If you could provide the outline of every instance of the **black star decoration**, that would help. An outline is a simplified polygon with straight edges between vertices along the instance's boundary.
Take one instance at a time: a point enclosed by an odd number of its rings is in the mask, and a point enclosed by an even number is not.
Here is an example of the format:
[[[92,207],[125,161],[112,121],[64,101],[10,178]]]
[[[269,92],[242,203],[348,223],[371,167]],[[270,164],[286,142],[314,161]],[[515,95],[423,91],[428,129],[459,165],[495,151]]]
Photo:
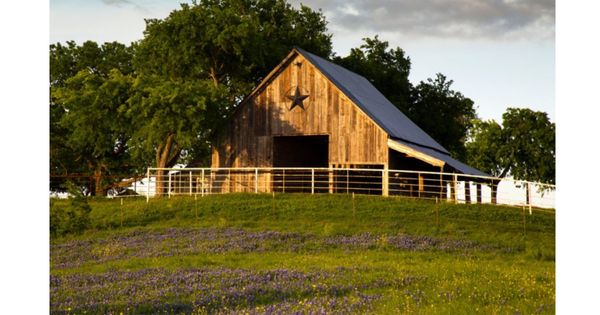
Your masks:
[[[289,95],[286,97],[292,101],[292,106],[290,107],[290,111],[296,107],[297,106],[305,110],[304,103],[303,105],[303,100],[310,96],[308,95],[302,95],[298,87],[296,87],[295,92],[293,95]]]

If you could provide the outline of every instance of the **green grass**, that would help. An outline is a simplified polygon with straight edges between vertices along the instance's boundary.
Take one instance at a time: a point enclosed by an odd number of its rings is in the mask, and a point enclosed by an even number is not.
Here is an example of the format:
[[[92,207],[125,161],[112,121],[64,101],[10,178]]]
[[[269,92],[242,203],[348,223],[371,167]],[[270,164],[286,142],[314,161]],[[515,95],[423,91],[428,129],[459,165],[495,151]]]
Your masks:
[[[51,276],[61,278],[69,276],[89,276],[155,268],[175,273],[199,268],[237,270],[247,270],[258,273],[284,269],[308,274],[322,272],[342,272],[341,278],[324,278],[314,283],[325,286],[341,283],[352,290],[334,294],[302,287],[291,288],[288,295],[269,295],[257,305],[237,301],[204,307],[194,304],[195,294],[160,295],[149,289],[138,298],[142,301],[132,308],[121,307],[127,312],[143,312],[144,301],[176,302],[191,305],[194,312],[228,312],[232,309],[262,312],[260,307],[292,300],[300,306],[307,297],[324,295],[358,300],[357,294],[370,294],[377,298],[358,311],[371,313],[458,314],[553,313],[555,301],[555,218],[553,213],[536,211],[531,215],[519,208],[487,205],[461,205],[379,196],[319,195],[281,194],[275,195],[231,194],[205,197],[177,197],[169,199],[124,199],[122,206],[118,200],[91,199],[91,228],[82,234],[51,239]],[[187,244],[175,246],[174,240],[147,241],[157,248],[156,253],[146,256],[138,254],[145,247],[124,248],[120,240],[137,234],[152,235],[173,228],[186,231],[227,231],[231,229],[252,232],[277,231],[301,236],[300,247],[292,249],[295,240],[276,241],[259,250],[228,249],[221,252],[198,250],[185,252]],[[441,241],[459,241],[478,245],[454,250],[427,248],[420,250],[398,249],[388,244],[386,240],[400,235],[430,238]],[[77,297],[77,291],[63,285],[51,289],[51,311],[68,312],[67,304],[72,309],[94,311],[76,303],[85,297]],[[366,233],[373,235],[377,242],[366,247],[331,244],[330,239],[338,240],[346,236],[357,236]],[[72,266],[56,263],[70,260],[60,255],[85,256],[84,249],[94,251],[96,259],[80,258],[81,262]],[[90,247],[75,247],[67,252],[59,247],[88,242]],[[226,240],[209,241],[203,246],[221,246]],[[104,294],[102,290],[90,287],[87,295]],[[181,254],[163,254],[176,247],[182,249]],[[103,310],[122,309],[117,302]],[[114,285],[124,287],[133,284],[125,281]],[[311,311],[303,306],[299,310]],[[403,279],[413,279],[405,283]]]

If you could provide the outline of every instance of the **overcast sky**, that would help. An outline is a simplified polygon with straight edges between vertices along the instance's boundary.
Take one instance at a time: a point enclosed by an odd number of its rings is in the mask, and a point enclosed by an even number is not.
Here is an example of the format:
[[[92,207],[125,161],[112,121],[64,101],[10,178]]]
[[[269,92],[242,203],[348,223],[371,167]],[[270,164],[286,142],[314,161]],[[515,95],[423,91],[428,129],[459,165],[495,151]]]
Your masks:
[[[349,0],[290,0],[296,6],[302,3],[316,9],[321,8],[329,23],[335,54],[345,56],[351,48],[359,46],[363,38],[379,34],[380,39],[390,42],[390,46],[403,48],[412,60],[411,81],[415,84],[440,72],[454,81],[453,88],[474,100],[480,118],[501,120],[501,116],[507,107],[526,107],[547,112],[553,121],[555,120],[554,77],[555,0],[371,0],[367,1]],[[98,42],[115,41],[126,43],[141,39],[144,28],[144,18],[165,18],[171,10],[179,8],[178,1],[156,0],[89,0],[85,1],[67,0],[51,0],[50,5],[50,42],[78,41],[93,40]]]

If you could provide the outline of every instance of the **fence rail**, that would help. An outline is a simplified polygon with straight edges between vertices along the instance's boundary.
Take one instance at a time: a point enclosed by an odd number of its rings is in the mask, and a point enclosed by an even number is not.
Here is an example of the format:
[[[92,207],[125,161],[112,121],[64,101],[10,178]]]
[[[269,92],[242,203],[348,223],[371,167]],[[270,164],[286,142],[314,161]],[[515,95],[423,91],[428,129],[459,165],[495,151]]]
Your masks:
[[[206,195],[238,192],[255,193],[270,193],[274,192],[291,193],[328,194],[336,193],[393,196],[401,196],[414,198],[443,200],[459,203],[487,203],[520,206],[531,208],[554,208],[554,185],[509,179],[481,176],[473,176],[461,174],[402,170],[346,168],[274,168],[149,168],[145,178],[138,182],[135,188],[137,193],[146,196],[147,200],[152,197],[164,196],[169,197],[179,195]]]

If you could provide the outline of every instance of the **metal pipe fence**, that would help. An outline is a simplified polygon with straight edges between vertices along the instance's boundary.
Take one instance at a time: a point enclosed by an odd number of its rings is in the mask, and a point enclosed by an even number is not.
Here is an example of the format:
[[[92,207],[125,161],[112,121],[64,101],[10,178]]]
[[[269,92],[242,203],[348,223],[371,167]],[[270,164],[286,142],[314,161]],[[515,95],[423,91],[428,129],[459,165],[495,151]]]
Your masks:
[[[145,196],[148,200],[153,197],[169,197],[181,195],[191,195],[202,196],[214,194],[233,193],[296,193],[319,194],[355,194],[395,196],[462,203],[485,204],[500,204],[532,208],[555,208],[554,185],[510,179],[449,173],[402,170],[347,168],[273,168],[148,168],[146,177],[136,185],[135,192]]]

